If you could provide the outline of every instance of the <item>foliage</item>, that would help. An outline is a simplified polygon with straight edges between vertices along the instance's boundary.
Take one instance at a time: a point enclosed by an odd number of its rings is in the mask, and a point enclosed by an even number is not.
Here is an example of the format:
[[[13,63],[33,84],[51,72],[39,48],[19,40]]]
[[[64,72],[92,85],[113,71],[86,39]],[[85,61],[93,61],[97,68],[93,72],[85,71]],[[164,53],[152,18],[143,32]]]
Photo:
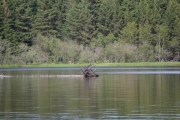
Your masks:
[[[103,62],[139,62],[156,61],[160,62],[165,61],[180,61],[180,0],[167,0],[161,1],[153,0],[114,0],[112,1],[106,0],[32,0],[0,0],[0,64],[10,64],[14,63],[18,64],[41,63],[64,63]]]

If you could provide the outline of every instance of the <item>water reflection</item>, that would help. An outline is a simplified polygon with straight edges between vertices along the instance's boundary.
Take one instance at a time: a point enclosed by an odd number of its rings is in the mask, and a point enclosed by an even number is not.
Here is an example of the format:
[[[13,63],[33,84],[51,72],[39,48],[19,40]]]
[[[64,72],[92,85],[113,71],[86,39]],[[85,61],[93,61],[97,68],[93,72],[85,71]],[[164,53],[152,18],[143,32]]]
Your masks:
[[[125,71],[127,72],[122,71],[120,72],[99,72],[99,74],[180,74],[180,71],[127,71],[129,72]]]
[[[180,118],[180,95],[179,91],[180,85],[180,74],[102,74],[97,78],[38,78],[22,77],[18,77],[6,78],[0,79],[0,119],[9,119],[13,118],[22,119],[134,119],[173,119]],[[31,74],[35,71],[26,71],[26,75]],[[67,71],[69,73],[77,73],[76,69],[71,71]],[[107,72],[107,70],[100,70],[97,72]],[[53,74],[52,70],[47,72]],[[113,71],[108,69],[108,73],[109,72]],[[59,72],[57,70],[54,74]],[[66,70],[62,72],[66,73]],[[118,70],[113,70],[116,72]],[[44,73],[47,71],[42,71]]]

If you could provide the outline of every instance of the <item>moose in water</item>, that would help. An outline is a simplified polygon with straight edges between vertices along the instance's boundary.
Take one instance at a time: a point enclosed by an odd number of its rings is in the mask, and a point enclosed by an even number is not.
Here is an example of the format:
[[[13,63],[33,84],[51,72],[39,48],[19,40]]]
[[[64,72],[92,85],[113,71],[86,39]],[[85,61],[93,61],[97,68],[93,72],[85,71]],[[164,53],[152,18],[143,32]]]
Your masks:
[[[94,73],[94,72],[91,68],[92,65],[90,65],[86,67],[82,69],[81,69],[84,75],[84,77],[99,77],[99,75]]]

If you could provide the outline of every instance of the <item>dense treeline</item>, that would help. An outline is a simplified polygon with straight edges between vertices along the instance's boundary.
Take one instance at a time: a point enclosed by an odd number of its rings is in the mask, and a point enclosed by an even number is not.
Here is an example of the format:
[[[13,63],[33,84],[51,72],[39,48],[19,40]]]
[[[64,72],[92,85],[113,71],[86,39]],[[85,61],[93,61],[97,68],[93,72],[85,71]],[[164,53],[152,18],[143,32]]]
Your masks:
[[[114,1],[106,0],[1,0],[0,7],[0,63],[2,64],[6,63],[10,64],[13,63],[17,64],[61,62],[66,63],[71,62],[75,63],[84,62],[137,62],[144,61],[142,62],[151,61],[180,61],[180,0],[112,0]]]

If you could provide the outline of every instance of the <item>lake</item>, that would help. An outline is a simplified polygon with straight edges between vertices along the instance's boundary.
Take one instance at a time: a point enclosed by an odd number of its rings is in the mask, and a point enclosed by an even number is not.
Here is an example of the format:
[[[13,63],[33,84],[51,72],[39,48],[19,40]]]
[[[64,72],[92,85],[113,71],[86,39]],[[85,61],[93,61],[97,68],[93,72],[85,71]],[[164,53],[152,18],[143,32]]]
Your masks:
[[[79,68],[0,68],[0,74],[10,75],[13,77],[0,78],[0,119],[21,119],[25,120],[34,119],[41,119],[72,120],[70,119],[77,120],[82,119],[82,120],[105,119],[180,119],[180,67],[95,67],[94,69],[96,73],[100,75],[98,78],[92,78],[86,79],[83,77],[39,77],[39,75],[83,75]]]

